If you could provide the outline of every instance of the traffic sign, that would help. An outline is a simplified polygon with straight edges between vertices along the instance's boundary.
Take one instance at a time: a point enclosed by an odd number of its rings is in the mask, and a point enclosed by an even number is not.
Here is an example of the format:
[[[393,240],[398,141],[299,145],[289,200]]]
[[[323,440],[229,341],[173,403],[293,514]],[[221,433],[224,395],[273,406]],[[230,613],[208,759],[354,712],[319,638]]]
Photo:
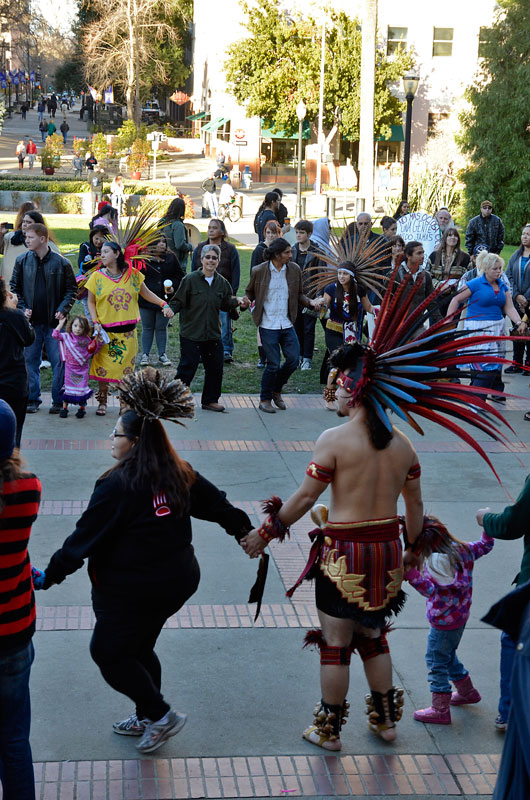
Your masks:
[[[241,141],[239,140],[235,140],[235,139],[231,141],[231,144],[239,147],[243,146],[247,146],[247,144],[248,144],[246,140]]]
[[[241,128],[239,128],[235,130],[234,135],[234,139],[236,143],[245,144],[247,143],[246,140],[247,139],[245,130]]]

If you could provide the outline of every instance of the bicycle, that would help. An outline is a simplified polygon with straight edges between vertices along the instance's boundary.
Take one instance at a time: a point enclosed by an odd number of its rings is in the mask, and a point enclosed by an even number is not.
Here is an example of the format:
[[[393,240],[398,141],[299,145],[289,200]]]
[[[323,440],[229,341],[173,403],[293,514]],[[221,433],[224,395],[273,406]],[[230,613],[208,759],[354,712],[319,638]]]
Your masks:
[[[231,222],[237,222],[242,216],[242,211],[241,206],[236,202],[237,194],[227,203],[223,204],[219,204],[217,215],[223,221],[227,216]]]

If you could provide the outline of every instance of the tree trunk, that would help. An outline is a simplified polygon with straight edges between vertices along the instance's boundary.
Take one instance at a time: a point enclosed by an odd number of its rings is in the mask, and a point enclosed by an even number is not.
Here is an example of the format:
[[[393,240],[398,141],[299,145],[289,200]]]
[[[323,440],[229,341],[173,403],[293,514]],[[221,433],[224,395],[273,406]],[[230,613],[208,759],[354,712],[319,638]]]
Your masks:
[[[360,179],[359,186],[360,195],[365,199],[365,210],[371,214],[373,210],[374,161],[374,103],[375,81],[375,63],[377,16],[377,0],[364,0],[364,9],[362,27],[361,78],[360,119],[359,166]]]
[[[127,118],[130,120],[135,120],[134,96],[135,86],[135,58],[136,54],[135,49],[136,41],[133,21],[132,0],[127,0],[126,8],[128,32],[127,73],[126,99],[127,107]]]

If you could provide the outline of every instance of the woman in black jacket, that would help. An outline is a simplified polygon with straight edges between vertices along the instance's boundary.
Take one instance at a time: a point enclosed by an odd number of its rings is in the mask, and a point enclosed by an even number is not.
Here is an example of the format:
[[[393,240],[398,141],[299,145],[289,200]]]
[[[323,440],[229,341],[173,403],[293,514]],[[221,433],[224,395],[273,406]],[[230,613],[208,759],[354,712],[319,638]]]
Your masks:
[[[18,297],[8,290],[4,280],[0,277],[0,396],[12,409],[16,418],[16,447],[20,447],[22,430],[25,417],[29,393],[28,378],[24,353],[24,348],[29,346],[35,341],[35,332],[29,321],[21,310],[17,309]]]
[[[147,261],[144,274],[146,287],[159,297],[167,300],[171,306],[171,300],[177,290],[184,275],[183,271],[175,255],[169,250],[166,238],[162,235],[157,244],[157,256]],[[164,366],[170,366],[171,362],[166,354],[168,318],[164,316],[160,308],[146,301],[140,296],[138,301],[142,325],[142,354],[140,366],[147,366],[153,341],[155,337],[159,356],[159,363]]]
[[[42,589],[60,582],[82,566],[87,557],[96,622],[90,646],[91,654],[107,683],[136,703],[135,712],[126,720],[113,724],[117,734],[142,737],[137,748],[142,754],[154,752],[183,727],[187,715],[172,710],[161,694],[161,666],[153,647],[167,619],[176,613],[195,592],[199,584],[200,572],[192,544],[191,516],[216,522],[238,541],[253,527],[247,514],[231,505],[223,493],[179,457],[171,445],[160,420],[194,417],[194,401],[189,389],[178,380],[170,380],[152,367],[126,377],[120,386],[121,398],[128,408],[119,419],[112,435],[112,454],[118,463],[98,480],[88,506],[72,534],[52,557],[42,578]]]

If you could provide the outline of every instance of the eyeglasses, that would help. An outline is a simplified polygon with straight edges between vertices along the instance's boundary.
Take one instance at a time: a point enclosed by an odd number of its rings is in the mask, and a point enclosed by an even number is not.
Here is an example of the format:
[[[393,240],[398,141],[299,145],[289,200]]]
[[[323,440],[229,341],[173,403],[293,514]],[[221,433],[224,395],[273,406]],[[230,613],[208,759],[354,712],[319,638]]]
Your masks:
[[[114,428],[111,433],[111,437],[112,436],[115,438],[127,438],[129,437],[125,434],[119,434],[116,429],[117,428]]]
[[[485,205],[481,207],[484,209],[487,210],[492,210],[492,206],[490,205]]]

